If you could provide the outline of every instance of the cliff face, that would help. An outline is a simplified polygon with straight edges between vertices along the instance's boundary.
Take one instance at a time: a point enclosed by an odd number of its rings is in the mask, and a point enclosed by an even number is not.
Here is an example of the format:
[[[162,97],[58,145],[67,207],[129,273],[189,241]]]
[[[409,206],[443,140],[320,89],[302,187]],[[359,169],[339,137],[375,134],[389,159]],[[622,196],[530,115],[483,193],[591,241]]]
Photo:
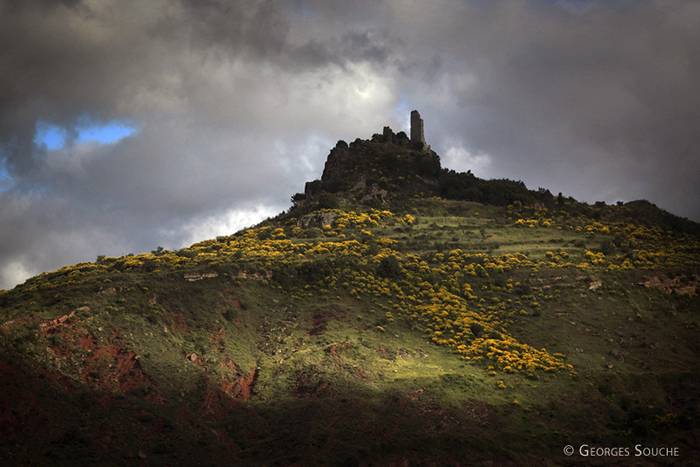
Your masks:
[[[337,144],[331,151],[327,158],[321,180],[324,181],[340,178],[345,171],[349,169],[351,165],[350,160],[349,147],[345,141],[340,140]]]

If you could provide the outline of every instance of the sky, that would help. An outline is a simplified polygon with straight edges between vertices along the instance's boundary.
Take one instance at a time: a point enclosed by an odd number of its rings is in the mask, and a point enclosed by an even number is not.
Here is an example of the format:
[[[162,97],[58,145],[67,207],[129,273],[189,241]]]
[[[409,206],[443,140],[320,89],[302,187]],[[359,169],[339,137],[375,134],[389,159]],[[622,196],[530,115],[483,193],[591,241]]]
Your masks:
[[[219,235],[228,235],[288,209],[291,195],[304,190],[304,183],[320,177],[326,157],[338,140],[368,139],[388,125],[395,131],[408,131],[409,111],[418,109],[425,122],[425,136],[445,167],[487,178],[508,178],[591,203],[646,199],[675,214],[700,222],[700,9],[696,0],[322,0],[0,0],[0,288],[10,289],[30,276],[98,257],[148,252],[159,246],[174,250]]]

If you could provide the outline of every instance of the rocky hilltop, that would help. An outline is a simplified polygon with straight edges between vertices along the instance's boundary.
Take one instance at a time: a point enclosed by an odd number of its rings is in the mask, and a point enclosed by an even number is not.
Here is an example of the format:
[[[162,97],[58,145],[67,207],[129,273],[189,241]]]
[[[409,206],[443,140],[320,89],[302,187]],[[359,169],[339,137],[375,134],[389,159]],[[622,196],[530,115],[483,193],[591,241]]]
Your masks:
[[[442,167],[439,156],[424,140],[423,121],[417,111],[412,111],[411,139],[404,132],[394,133],[390,127],[384,127],[383,132],[374,134],[371,139],[365,140],[359,138],[349,144],[340,140],[328,155],[321,178],[306,183],[304,193],[298,193],[291,198],[295,206],[302,207],[318,201],[321,193],[338,194],[364,202],[371,200],[377,201],[382,205],[415,197],[440,197],[448,199],[479,202],[504,206],[517,202],[526,205],[539,204],[550,207],[556,200],[549,191],[543,189],[536,191],[528,190],[522,182],[505,179],[485,180],[475,177],[471,172],[459,173]]]
[[[379,187],[385,190],[392,185],[405,191],[434,191],[438,183],[438,176],[441,170],[439,157],[436,153],[417,150],[390,142],[386,143],[378,138],[371,140],[356,140],[349,145],[341,140],[331,151],[327,159],[321,180],[306,183],[304,194],[310,199],[314,199],[323,191],[331,193],[354,190],[358,193],[375,194]]]

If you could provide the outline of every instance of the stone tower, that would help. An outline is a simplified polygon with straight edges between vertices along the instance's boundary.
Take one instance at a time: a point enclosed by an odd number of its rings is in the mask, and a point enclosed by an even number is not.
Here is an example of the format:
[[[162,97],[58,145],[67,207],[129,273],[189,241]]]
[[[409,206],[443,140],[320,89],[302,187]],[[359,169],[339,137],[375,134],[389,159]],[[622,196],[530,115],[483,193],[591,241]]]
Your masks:
[[[424,131],[423,120],[417,110],[413,110],[411,113],[411,118],[410,141],[416,145],[420,145],[423,151],[427,151],[430,150],[430,146],[426,144],[424,135]]]
[[[411,126],[410,133],[410,140],[413,142],[419,142],[425,144],[424,131],[423,120],[417,110],[413,110],[411,113],[411,117],[410,122]]]

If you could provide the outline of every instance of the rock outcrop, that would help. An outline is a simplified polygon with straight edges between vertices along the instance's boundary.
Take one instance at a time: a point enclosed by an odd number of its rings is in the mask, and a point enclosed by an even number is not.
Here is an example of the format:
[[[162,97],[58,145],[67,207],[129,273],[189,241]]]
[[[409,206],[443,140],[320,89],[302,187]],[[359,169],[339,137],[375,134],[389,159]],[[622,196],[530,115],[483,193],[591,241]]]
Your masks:
[[[345,170],[349,169],[349,148],[346,142],[341,139],[331,151],[327,158],[321,180],[326,181],[338,178],[342,176]]]
[[[321,179],[306,183],[303,199],[303,204],[318,200],[322,192],[335,193],[346,191],[362,191],[354,194],[361,201],[375,200],[383,203],[391,190],[390,186],[400,187],[411,192],[431,192],[437,185],[437,178],[441,169],[439,157],[424,141],[423,128],[423,121],[416,110],[412,114],[411,139],[404,132],[394,133],[389,126],[385,126],[381,134],[375,133],[370,140],[357,139],[349,144],[342,140],[338,141],[327,158]]]

